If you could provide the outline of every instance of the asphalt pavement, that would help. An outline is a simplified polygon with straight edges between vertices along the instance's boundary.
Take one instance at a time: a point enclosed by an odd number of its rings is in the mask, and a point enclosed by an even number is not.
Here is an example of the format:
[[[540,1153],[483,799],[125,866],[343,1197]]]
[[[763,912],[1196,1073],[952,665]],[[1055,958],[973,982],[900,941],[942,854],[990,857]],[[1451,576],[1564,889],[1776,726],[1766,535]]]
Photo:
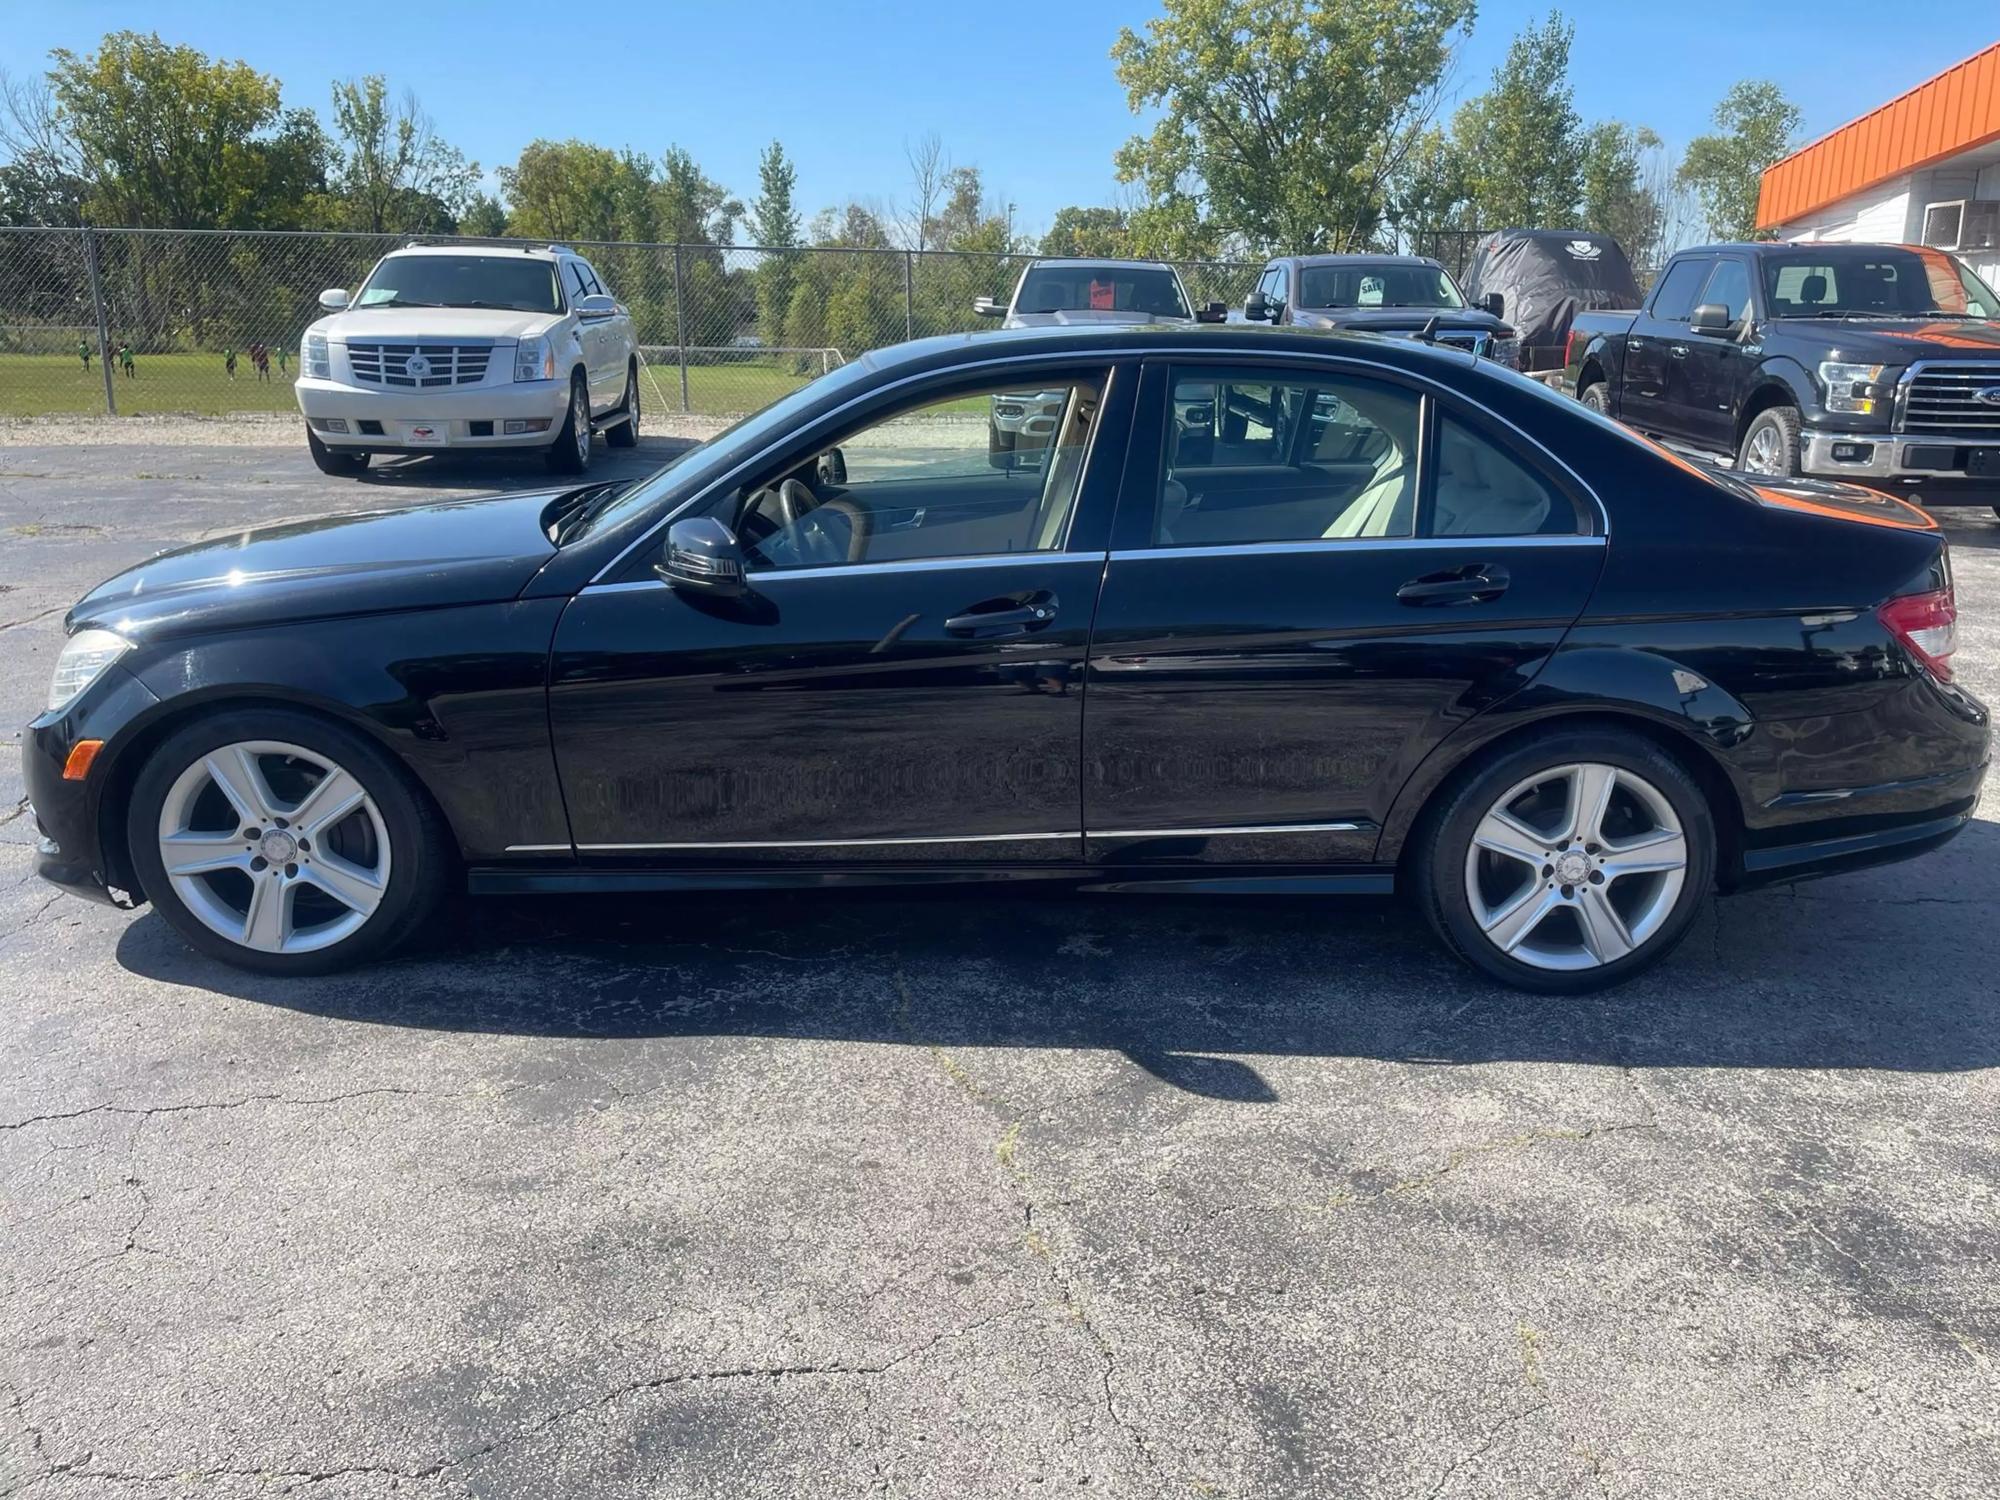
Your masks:
[[[1954,845],[1914,863],[1712,903],[1681,953],[1653,975],[1602,998],[1543,1000],[1495,988],[1450,963],[1393,904],[1014,893],[675,896],[469,905],[412,958],[323,981],[266,981],[198,958],[151,912],[125,916],[58,894],[30,877],[16,742],[0,766],[0,1497],[438,1497],[921,1496],[1738,1497],[1979,1496],[2000,1489],[2000,830],[1993,805]],[[157,548],[274,520],[544,483],[526,462],[417,460],[355,481],[326,479],[293,446],[38,445],[27,430],[0,449],[0,704],[20,724],[39,706],[72,598]],[[1966,683],[2000,700],[2000,522],[1953,514]],[[674,448],[655,438],[605,472],[637,472]]]

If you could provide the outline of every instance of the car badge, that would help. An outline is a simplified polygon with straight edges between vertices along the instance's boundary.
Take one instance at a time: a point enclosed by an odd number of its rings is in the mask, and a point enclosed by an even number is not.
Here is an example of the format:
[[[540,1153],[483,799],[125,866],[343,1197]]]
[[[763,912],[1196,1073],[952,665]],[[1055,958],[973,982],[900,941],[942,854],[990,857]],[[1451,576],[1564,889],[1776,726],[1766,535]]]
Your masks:
[[[1982,405],[1991,406],[2000,406],[2000,384],[1976,390],[1972,396],[1972,400]]]
[[[1565,249],[1572,257],[1580,260],[1593,261],[1601,258],[1603,248],[1586,240],[1576,239],[1567,243]]]
[[[407,357],[405,364],[406,373],[414,378],[421,379],[431,375],[431,364],[427,358],[418,354],[414,354]]]

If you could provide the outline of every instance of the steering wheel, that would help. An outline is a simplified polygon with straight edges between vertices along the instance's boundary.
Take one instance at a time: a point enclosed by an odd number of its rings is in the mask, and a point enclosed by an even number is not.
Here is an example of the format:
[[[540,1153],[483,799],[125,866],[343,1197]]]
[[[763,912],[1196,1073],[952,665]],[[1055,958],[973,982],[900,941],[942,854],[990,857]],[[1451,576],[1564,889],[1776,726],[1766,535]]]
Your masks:
[[[871,529],[868,513],[847,500],[836,498],[819,503],[793,534],[801,558],[817,566],[865,561]]]
[[[803,482],[795,478],[788,478],[782,482],[776,494],[780,526],[788,528],[794,526],[809,512],[819,504],[817,497]]]

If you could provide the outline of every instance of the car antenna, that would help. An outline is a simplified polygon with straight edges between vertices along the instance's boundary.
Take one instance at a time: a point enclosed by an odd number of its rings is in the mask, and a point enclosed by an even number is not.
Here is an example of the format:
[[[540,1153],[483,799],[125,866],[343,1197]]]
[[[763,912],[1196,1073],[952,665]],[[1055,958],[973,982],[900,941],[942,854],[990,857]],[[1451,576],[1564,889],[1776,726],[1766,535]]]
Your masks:
[[[1440,324],[1440,317],[1434,313],[1415,336],[1417,340],[1429,344],[1435,344],[1436,337]]]

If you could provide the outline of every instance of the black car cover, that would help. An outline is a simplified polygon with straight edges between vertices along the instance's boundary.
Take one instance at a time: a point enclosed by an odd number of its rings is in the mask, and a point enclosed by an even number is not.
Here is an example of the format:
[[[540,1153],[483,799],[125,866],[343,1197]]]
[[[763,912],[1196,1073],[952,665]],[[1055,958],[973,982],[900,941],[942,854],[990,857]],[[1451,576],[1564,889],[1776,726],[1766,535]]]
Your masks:
[[[1625,253],[1613,237],[1592,232],[1563,230],[1502,230],[1486,236],[1475,249],[1464,280],[1468,296],[1477,305],[1490,293],[1499,292],[1504,300],[1503,318],[1513,326],[1523,345],[1532,348],[1563,345],[1575,314],[1580,310],[1637,309],[1643,301]]]

